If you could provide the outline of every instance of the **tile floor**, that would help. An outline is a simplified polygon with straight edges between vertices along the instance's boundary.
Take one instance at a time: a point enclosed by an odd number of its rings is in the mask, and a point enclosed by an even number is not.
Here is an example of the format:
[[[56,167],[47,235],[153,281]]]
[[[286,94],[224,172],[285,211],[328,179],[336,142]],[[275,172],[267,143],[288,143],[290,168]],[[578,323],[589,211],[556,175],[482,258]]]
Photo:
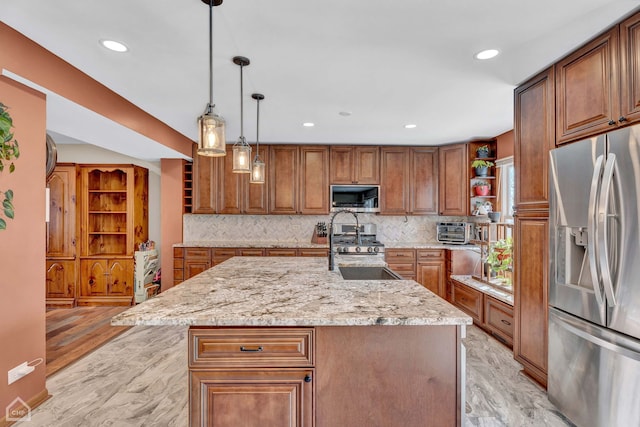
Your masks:
[[[20,422],[16,425],[28,427],[45,426],[85,427],[98,426],[164,426],[186,427],[188,422],[186,329],[182,327],[146,327],[139,326],[131,329],[48,379],[47,386],[52,398],[33,411],[30,421]],[[520,373],[521,366],[513,360],[512,354],[508,349],[476,327],[468,327],[465,342],[467,349],[466,426],[499,427],[572,426],[547,399],[545,392]]]

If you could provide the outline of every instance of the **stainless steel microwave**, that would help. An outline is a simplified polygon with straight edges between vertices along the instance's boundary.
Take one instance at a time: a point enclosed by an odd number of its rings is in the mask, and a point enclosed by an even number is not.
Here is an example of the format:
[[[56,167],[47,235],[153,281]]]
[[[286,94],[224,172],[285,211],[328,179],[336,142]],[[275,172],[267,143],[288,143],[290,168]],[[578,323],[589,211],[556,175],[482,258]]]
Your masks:
[[[349,209],[355,212],[368,212],[373,213],[380,212],[379,203],[380,189],[380,185],[331,185],[330,190],[330,201],[331,211],[335,211],[339,209]]]

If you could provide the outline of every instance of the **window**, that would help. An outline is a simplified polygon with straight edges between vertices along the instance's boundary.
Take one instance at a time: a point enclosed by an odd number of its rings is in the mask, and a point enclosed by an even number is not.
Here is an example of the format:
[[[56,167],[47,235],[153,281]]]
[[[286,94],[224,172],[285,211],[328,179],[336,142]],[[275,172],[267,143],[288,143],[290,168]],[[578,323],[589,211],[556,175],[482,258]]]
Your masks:
[[[513,160],[513,157],[506,158],[497,160],[496,165],[499,169],[499,192],[498,197],[500,198],[501,216],[505,222],[512,222],[515,202],[515,172]]]

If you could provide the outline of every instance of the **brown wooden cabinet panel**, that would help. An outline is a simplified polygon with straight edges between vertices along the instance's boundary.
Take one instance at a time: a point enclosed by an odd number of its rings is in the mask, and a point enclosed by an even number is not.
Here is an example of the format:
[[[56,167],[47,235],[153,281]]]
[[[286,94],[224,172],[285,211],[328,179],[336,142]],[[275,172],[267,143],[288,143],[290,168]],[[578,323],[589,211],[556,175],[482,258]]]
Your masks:
[[[637,13],[620,24],[620,52],[621,74],[621,116],[625,118],[628,123],[640,121],[640,13]]]
[[[329,148],[326,146],[302,146],[299,148],[300,156],[300,165],[299,202],[299,213],[304,214],[314,214],[323,215],[329,213]]]
[[[299,248],[298,251],[298,256],[305,257],[327,257],[329,253],[329,249],[304,248]]]
[[[414,214],[438,214],[438,149],[434,147],[411,148],[409,190],[410,212]]]
[[[298,210],[298,147],[294,145],[271,145],[269,153],[270,162],[269,175],[270,184],[269,187],[269,205],[271,214],[296,214]]]
[[[133,260],[110,260],[108,264],[109,281],[108,286],[108,296],[128,296],[133,294],[133,279],[134,275],[133,266]]]
[[[76,210],[76,191],[77,169],[75,165],[58,165],[50,177],[47,183],[50,192],[49,215],[49,220],[47,224],[47,257],[75,257],[76,253],[76,239],[77,233]]]
[[[209,157],[197,155],[194,147],[193,162],[193,205],[192,212],[199,214],[215,214],[218,209],[217,203],[218,199],[217,191],[218,187],[219,171],[222,167],[222,161],[216,157]]]
[[[439,147],[439,210],[441,215],[463,216],[468,214],[469,199],[468,194],[468,176],[467,149],[466,144],[453,144]]]
[[[406,280],[416,280],[416,254],[415,250],[406,248],[407,249],[386,249],[385,254],[385,260],[388,264],[388,268],[402,276]]]
[[[212,248],[211,251],[211,266],[217,265],[233,257],[238,255],[238,250],[235,248]]]
[[[80,260],[81,279],[80,295],[85,297],[96,296],[106,296],[108,293],[108,275],[109,273],[106,261],[99,259]]]
[[[274,256],[293,257],[297,256],[297,250],[294,248],[267,248],[265,252],[267,257],[268,256]]]
[[[259,154],[261,159],[265,162],[265,183],[261,184],[251,184],[249,175],[243,182],[244,188],[243,194],[244,196],[243,212],[247,214],[269,214],[269,208],[268,204],[269,198],[269,186],[270,182],[269,177],[269,172],[271,165],[269,159],[269,153],[268,146],[261,146]],[[256,153],[256,147],[252,145],[252,153]]]
[[[452,303],[472,317],[475,323],[481,326],[484,322],[483,301],[483,293],[477,290],[463,284],[455,280],[452,280]]]
[[[314,381],[315,373],[313,369],[262,369],[258,370],[226,370],[220,371],[190,370],[190,394],[201,398],[190,398],[190,426],[235,426],[252,427],[275,426],[295,426],[302,427],[314,425]]]
[[[48,260],[46,263],[46,290],[47,304],[57,306],[62,305],[70,307],[74,305],[76,277],[76,260],[65,261],[57,260]],[[53,300],[63,299],[67,301],[51,301]]]
[[[264,256],[265,251],[261,248],[239,248],[237,251],[237,255],[242,256]]]
[[[515,275],[514,292],[515,323],[514,340],[514,358],[523,365],[526,372],[546,387],[547,359],[548,293],[548,219],[544,217],[526,217],[518,215],[515,222],[514,251],[514,271]]]
[[[134,277],[133,270],[134,259],[102,259],[92,258],[90,259],[81,259],[80,264],[80,296],[78,299],[78,305],[130,305],[133,299],[133,281]]]
[[[378,147],[358,146],[332,146],[330,150],[330,184],[379,184],[380,156]]]
[[[446,298],[446,264],[444,250],[418,249],[416,252],[417,261],[416,280],[426,288],[442,298]]]
[[[243,185],[243,181],[248,178],[248,174],[233,172],[233,158],[232,145],[226,147],[226,156],[219,158],[219,163],[216,192],[218,197],[217,208],[217,213],[224,214],[239,214],[243,212],[243,197],[242,193]]]
[[[548,152],[555,147],[554,68],[549,68],[518,87],[515,91],[515,125],[514,130],[515,148],[514,162],[516,177],[515,182],[516,186],[515,199],[517,210],[526,209],[548,209],[549,196],[548,181]]]
[[[560,61],[555,66],[556,89],[557,143],[559,144],[579,139],[591,135],[607,131],[616,124],[619,116],[620,95],[618,61],[618,26],[594,39]]]
[[[381,147],[381,166],[380,181],[381,185],[380,204],[380,214],[395,215],[406,215],[409,211],[410,207],[409,200],[409,150],[405,147]]]

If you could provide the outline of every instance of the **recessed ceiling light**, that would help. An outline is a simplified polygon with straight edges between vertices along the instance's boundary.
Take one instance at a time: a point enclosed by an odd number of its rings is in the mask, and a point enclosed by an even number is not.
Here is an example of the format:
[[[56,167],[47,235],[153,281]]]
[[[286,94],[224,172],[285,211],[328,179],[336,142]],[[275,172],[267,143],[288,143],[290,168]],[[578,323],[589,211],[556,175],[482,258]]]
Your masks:
[[[352,114],[352,113],[348,111],[340,111],[338,114],[342,116],[346,116],[345,117],[353,115]]]
[[[477,53],[474,57],[477,59],[482,60],[490,59],[495,57],[500,53],[499,50],[495,49],[488,49]]]
[[[100,39],[100,44],[104,47],[112,51],[119,52],[126,52],[128,51],[128,47],[122,43],[117,41],[112,40],[102,39],[101,41]]]
[[[311,127],[315,126],[315,124],[311,122],[307,122],[303,123],[303,126],[306,127]]]
[[[403,126],[407,129],[412,129],[417,127],[417,125],[415,124],[407,124]]]

